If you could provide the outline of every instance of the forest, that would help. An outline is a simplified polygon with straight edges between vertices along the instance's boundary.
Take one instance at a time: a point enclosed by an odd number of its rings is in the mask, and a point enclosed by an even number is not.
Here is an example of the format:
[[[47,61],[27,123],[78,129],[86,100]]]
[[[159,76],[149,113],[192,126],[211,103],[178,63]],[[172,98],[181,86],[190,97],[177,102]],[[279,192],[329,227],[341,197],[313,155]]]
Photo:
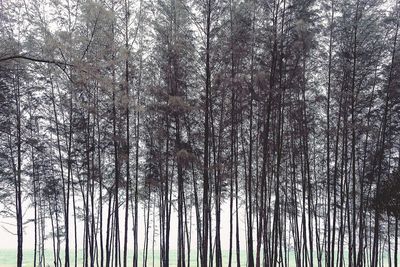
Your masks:
[[[400,50],[398,36],[400,17],[400,0],[0,0],[0,209],[1,243],[7,243],[6,235],[12,237],[12,266],[78,266],[241,267],[338,267],[345,266],[398,267],[400,203]]]

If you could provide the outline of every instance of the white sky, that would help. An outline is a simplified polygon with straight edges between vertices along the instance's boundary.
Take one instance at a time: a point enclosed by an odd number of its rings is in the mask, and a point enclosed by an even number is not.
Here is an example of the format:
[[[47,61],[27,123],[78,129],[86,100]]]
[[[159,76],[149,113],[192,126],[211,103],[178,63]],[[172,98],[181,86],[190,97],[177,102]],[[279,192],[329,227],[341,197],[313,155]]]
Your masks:
[[[0,217],[0,249],[16,249],[17,245],[17,236],[9,232],[16,233],[16,223],[15,218],[8,218]],[[229,250],[229,202],[222,203],[221,212],[221,245],[223,250]],[[178,223],[177,212],[173,208],[171,217],[170,248],[174,250],[177,248],[177,237]],[[34,224],[33,221],[25,225],[23,245],[24,249],[32,249],[34,246]],[[245,212],[244,207],[240,207],[239,215],[241,248],[245,249]],[[143,248],[143,244],[145,235],[143,211],[143,207],[141,204],[139,211],[139,249]],[[191,248],[196,249],[195,211],[193,207],[192,212],[192,235]],[[81,221],[78,221],[77,233],[78,239],[78,248],[82,248],[83,229],[84,225]],[[70,222],[70,246],[74,244],[74,236],[73,219],[71,215]],[[123,239],[123,233],[124,225],[123,221],[124,217],[124,209],[120,208],[120,213],[121,221],[120,225],[121,233],[121,242]],[[32,208],[27,210],[24,216],[24,222],[34,218],[33,210]],[[133,241],[132,232],[130,230],[128,240],[128,247],[133,249]],[[50,237],[46,244],[46,248],[52,248],[52,239]],[[156,214],[155,221],[155,227],[158,228],[159,224],[158,214]],[[104,232],[105,234],[107,212],[105,210],[104,219]],[[158,244],[159,237],[156,235],[155,249],[158,250]],[[51,226],[50,219],[46,223],[47,230],[50,230]],[[150,238],[149,246],[151,249],[152,231],[150,229],[149,240]],[[233,234],[233,247],[235,247],[235,232]],[[152,227],[152,215],[150,215],[150,227]],[[215,228],[215,218],[214,216],[212,228]],[[130,213],[129,222],[132,223],[132,218]],[[235,229],[235,213],[233,227]],[[72,209],[70,209],[70,213],[72,214]]]

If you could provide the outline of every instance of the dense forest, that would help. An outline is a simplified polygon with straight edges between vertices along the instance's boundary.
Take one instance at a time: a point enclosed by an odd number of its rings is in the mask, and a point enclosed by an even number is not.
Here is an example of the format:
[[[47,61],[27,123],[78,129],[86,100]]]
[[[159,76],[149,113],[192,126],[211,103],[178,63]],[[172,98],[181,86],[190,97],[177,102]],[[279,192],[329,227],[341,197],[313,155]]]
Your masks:
[[[195,266],[286,266],[312,267],[317,266],[399,266],[400,167],[400,48],[398,39],[400,8],[400,1],[367,0],[0,0],[0,216],[16,222],[7,229],[16,235],[16,265],[20,267],[28,260],[24,252],[27,225],[32,225],[34,240],[33,266],[173,266],[184,267]],[[154,263],[154,250],[159,252],[159,259]],[[44,256],[47,249],[52,251],[51,257]],[[221,240],[229,240],[225,250]],[[172,259],[172,250],[176,251],[176,258]],[[176,239],[176,248],[170,245]]]

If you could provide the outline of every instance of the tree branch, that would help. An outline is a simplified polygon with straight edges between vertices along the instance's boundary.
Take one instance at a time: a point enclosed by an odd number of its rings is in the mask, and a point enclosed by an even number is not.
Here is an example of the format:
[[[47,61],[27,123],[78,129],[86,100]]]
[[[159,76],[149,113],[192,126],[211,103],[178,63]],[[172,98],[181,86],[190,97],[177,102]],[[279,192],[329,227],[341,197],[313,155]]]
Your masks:
[[[11,55],[11,56],[0,58],[0,62],[6,61],[10,60],[23,59],[35,62],[39,62],[43,63],[54,64],[60,67],[60,68],[68,66],[73,66],[73,65],[68,63],[55,60],[47,59],[36,58],[25,55]]]

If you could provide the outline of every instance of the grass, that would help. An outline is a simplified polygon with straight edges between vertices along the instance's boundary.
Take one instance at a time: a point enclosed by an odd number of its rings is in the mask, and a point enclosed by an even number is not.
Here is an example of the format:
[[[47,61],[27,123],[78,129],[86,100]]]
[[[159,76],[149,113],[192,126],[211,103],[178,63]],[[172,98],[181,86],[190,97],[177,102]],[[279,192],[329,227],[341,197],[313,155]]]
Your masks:
[[[16,250],[12,249],[0,249],[0,267],[16,267]],[[34,267],[34,250],[24,250],[23,265],[25,267]],[[153,256],[150,248],[146,266],[151,267],[159,267],[160,256],[159,251],[154,251],[154,266],[153,263]],[[46,266],[54,266],[53,250],[46,250],[45,252]],[[170,253],[170,266],[177,266],[177,252],[173,249]],[[192,252],[190,256],[190,265],[194,267],[197,266],[196,252]],[[229,256],[228,251],[223,251],[222,256],[223,265],[226,266],[228,261]],[[246,253],[243,249],[240,254],[241,260],[241,266],[246,266]],[[78,250],[78,266],[82,266],[83,256],[83,250]],[[294,254],[290,252],[289,257],[290,258],[289,265],[291,266],[295,266],[294,258]],[[384,264],[380,266],[388,266],[387,257],[387,253],[381,260]],[[139,258],[139,266],[143,266],[143,255],[144,254],[140,253]],[[133,254],[132,251],[129,251],[128,256],[128,262],[131,263]],[[71,250],[71,257],[70,261],[72,266],[74,266],[74,254]],[[236,264],[236,256],[235,251],[232,257],[232,262],[235,267]],[[63,259],[63,253],[61,252],[60,258]]]

